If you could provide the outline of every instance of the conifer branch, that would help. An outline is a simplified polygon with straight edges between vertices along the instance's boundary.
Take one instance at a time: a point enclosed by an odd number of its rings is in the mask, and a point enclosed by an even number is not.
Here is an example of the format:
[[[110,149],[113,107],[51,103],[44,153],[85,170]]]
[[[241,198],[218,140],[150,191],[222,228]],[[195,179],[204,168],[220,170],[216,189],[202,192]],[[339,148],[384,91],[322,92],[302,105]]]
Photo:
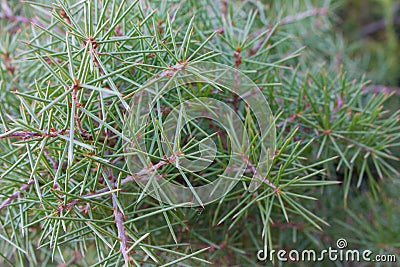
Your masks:
[[[125,266],[129,266],[129,261],[130,263],[131,259],[128,253],[128,236],[127,236],[124,224],[124,216],[120,210],[117,204],[116,197],[113,193],[111,196],[113,205],[113,213],[115,224],[117,228],[118,233],[118,237],[120,240],[120,251],[123,256],[125,263],[124,267]]]
[[[30,186],[35,182],[32,180],[31,180],[25,184],[22,185],[19,189],[19,190],[14,192],[10,197],[3,201],[0,205],[0,211],[2,210],[22,195],[29,190]]]
[[[265,5],[255,1],[244,1],[239,5],[234,1],[141,1],[30,1],[22,2],[1,0],[0,35],[0,121],[0,185],[3,189],[0,205],[0,265],[33,266],[39,262],[56,266],[119,266],[124,265],[197,266],[210,264],[252,266],[257,264],[257,251],[266,245],[270,248],[298,246],[293,236],[309,249],[332,246],[335,234],[345,235],[362,245],[394,253],[399,219],[394,195],[389,198],[389,190],[398,191],[396,186],[384,186],[391,178],[398,178],[397,148],[400,144],[400,113],[386,111],[399,94],[397,88],[369,84],[357,74],[371,66],[354,65],[354,51],[346,51],[346,41],[330,29],[335,7],[322,0],[303,2],[270,1]],[[185,191],[177,197],[157,198],[174,192],[153,190],[168,183]],[[206,205],[202,200],[220,193],[218,185],[231,189]],[[263,104],[249,106],[246,101],[257,93]],[[257,162],[268,150],[274,153],[270,162]],[[315,232],[332,220],[336,222],[329,231]],[[203,98],[223,102],[214,106],[199,101]],[[196,79],[183,86],[180,82],[193,73]],[[179,122],[170,124],[168,120],[179,110]],[[384,25],[380,22],[366,29],[372,32]],[[130,123],[135,124],[132,137],[126,130]],[[243,177],[226,177],[231,172],[244,173]],[[269,135],[262,134],[268,127],[264,123],[273,124]],[[232,117],[221,108],[226,105],[234,113]],[[225,121],[220,123],[209,114],[221,116]],[[187,112],[193,108],[197,117],[192,119]],[[182,198],[184,203],[163,203]],[[359,206],[365,207],[369,214],[360,213]],[[260,123],[258,115],[268,113]],[[253,182],[258,182],[255,191],[251,192]],[[142,93],[155,99],[141,98]],[[209,191],[210,185],[218,187]],[[339,70],[338,61],[344,66]]]

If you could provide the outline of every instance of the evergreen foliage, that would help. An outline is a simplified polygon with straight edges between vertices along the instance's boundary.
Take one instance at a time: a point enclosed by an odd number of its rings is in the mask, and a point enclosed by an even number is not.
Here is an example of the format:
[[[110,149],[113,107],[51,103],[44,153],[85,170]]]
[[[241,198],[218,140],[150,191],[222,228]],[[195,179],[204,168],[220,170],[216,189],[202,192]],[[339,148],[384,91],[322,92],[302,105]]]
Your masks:
[[[212,263],[218,266],[254,266],[257,262],[257,250],[264,248],[325,248],[344,236],[352,245],[371,249],[375,252],[399,254],[399,209],[395,191],[398,187],[398,157],[393,151],[400,143],[399,111],[391,112],[385,106],[395,92],[374,92],[372,83],[354,67],[357,63],[345,49],[342,37],[331,30],[336,19],[333,11],[337,6],[326,1],[265,1],[185,1],[59,0],[52,3],[45,1],[3,1],[0,24],[1,37],[0,100],[0,266],[207,266]],[[201,62],[221,63],[245,73],[263,92],[275,117],[276,133],[276,148],[263,184],[253,193],[247,190],[254,173],[254,166],[246,161],[243,179],[224,197],[204,207],[186,207],[182,204],[165,204],[145,194],[135,182],[136,176],[129,171],[123,132],[125,117],[130,101],[151,78],[177,71],[174,66],[188,65]],[[257,122],[242,102],[227,91],[217,93],[200,87],[190,93],[223,100],[236,111],[250,131],[254,157],[260,153],[258,143],[265,141],[257,133]],[[155,168],[166,178],[185,185],[185,177],[170,164],[175,154],[165,155],[148,139],[153,165],[140,173],[149,175]],[[229,158],[228,140],[222,134],[213,137],[219,145],[216,163],[206,170],[204,177],[212,179],[221,171]],[[189,93],[179,95],[173,90],[163,97],[163,108],[181,103]],[[156,122],[165,114],[159,109],[152,118],[154,137],[165,134]],[[192,185],[204,183],[198,175],[189,176]],[[203,119],[197,125],[206,129],[209,122]]]

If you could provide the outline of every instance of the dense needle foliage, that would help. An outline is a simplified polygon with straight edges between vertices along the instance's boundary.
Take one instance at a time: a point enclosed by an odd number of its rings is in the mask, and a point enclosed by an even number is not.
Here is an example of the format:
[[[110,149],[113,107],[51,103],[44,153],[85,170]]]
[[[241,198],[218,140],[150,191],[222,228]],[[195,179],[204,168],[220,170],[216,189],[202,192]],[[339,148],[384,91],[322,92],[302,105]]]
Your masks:
[[[342,38],[332,33],[335,6],[326,1],[305,1],[300,4],[283,1],[194,1],[132,1],[104,0],[78,1],[61,0],[57,1],[3,1],[1,14],[0,155],[0,266],[206,266],[213,262],[217,266],[255,266],[257,251],[263,248],[326,248],[344,234],[353,246],[369,248],[375,252],[400,254],[396,238],[400,233],[398,199],[385,188],[397,188],[397,157],[392,151],[400,142],[399,112],[386,111],[385,103],[394,96],[390,91],[374,92],[372,83],[354,69],[355,62],[342,48]],[[172,75],[182,66],[201,62],[221,63],[245,73],[263,92],[275,117],[276,133],[276,148],[263,184],[253,193],[247,190],[254,173],[254,165],[247,161],[242,179],[225,197],[203,207],[185,207],[181,204],[165,204],[143,193],[127,165],[128,156],[123,134],[125,115],[132,99],[154,75]],[[163,135],[163,128],[157,124],[170,109],[194,94],[218,99],[230,105],[237,113],[250,133],[250,145],[254,146],[253,155],[260,153],[257,144],[264,141],[258,134],[256,121],[243,103],[228,90],[215,92],[199,85],[191,91],[169,91],[152,114],[153,127],[148,142],[152,165],[142,170],[140,175],[150,175],[155,168],[163,175],[157,179],[167,179],[187,186],[205,183],[201,176],[211,180],[222,171],[229,157],[229,141],[223,131],[216,135],[210,129],[219,127],[206,119],[189,125],[182,137],[182,144],[205,128],[219,146],[215,162],[203,174],[187,176],[170,164],[175,154],[165,155],[152,139]]]

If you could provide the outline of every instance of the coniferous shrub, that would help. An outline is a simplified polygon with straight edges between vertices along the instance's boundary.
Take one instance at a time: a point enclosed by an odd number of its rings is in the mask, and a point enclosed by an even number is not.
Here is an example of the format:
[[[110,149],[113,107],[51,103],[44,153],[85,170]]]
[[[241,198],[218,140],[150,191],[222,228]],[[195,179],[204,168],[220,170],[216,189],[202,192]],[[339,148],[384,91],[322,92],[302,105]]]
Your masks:
[[[397,254],[399,245],[395,237],[399,232],[395,193],[382,197],[388,181],[398,179],[397,158],[392,149],[400,143],[399,112],[388,112],[384,104],[393,97],[392,93],[370,91],[371,82],[354,68],[353,58],[344,50],[341,37],[332,33],[333,7],[322,1],[297,3],[246,1],[131,1],[107,0],[73,1],[2,1],[1,21],[0,148],[0,227],[0,266],[206,266],[212,263],[223,266],[254,266],[257,262],[257,251],[264,248],[324,248],[346,233],[354,245]],[[192,101],[189,106],[217,111],[215,116],[236,130],[238,120],[248,132],[246,153],[250,157],[234,158],[233,148],[242,144],[240,131],[227,132],[221,124],[209,118],[194,120],[182,119],[182,105],[191,99],[204,97],[222,102],[238,117],[217,114],[223,106],[204,101],[198,107]],[[192,188],[212,182],[216,183],[233,157],[235,161],[231,168],[243,173],[222,197],[206,203]],[[193,201],[188,203],[161,196],[153,198],[160,181],[185,186],[193,193]],[[233,92],[251,97],[250,80],[269,103],[265,121],[257,121],[257,111],[265,107],[257,106],[255,110]],[[185,156],[199,164],[210,148],[205,140],[213,140],[216,153],[202,171],[190,171],[176,163]],[[132,133],[126,130],[127,121],[136,120],[132,110],[146,110],[145,126]],[[186,79],[192,74],[203,79],[187,86],[176,85],[172,90],[165,90],[166,84]],[[153,110],[136,99],[144,90],[156,99]],[[226,66],[230,71],[220,76],[212,73],[216,66]],[[381,236],[388,217],[392,231]],[[167,122],[174,110],[178,112],[173,124]],[[370,209],[376,218],[372,224],[368,213]],[[138,185],[141,178],[151,189]],[[169,140],[170,133],[178,138]],[[154,80],[162,83],[153,87]],[[272,127],[265,130],[265,122]]]

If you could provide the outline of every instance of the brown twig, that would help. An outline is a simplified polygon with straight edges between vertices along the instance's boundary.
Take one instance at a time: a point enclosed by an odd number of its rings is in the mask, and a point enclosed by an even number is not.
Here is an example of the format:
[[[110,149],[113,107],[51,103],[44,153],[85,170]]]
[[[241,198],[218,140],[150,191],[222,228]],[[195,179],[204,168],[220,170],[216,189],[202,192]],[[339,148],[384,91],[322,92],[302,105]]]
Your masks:
[[[82,136],[87,136],[87,132],[82,126],[81,120],[78,113],[78,108],[83,105],[79,102],[78,97],[78,95],[77,97],[78,92],[81,88],[79,79],[75,81],[73,85],[73,89],[71,93],[72,94],[72,98],[77,108],[75,110],[74,118],[76,122],[76,125],[79,131]]]
[[[8,134],[7,133],[7,132],[1,135],[0,134],[0,139],[9,138],[13,138],[11,137],[26,139],[37,137],[44,137],[45,135],[45,133],[33,132],[15,131],[17,132],[12,132]]]
[[[10,132],[8,135],[7,132],[6,132],[0,135],[0,139],[9,138],[17,138],[24,139],[24,140],[37,137],[37,138],[52,137],[56,137],[59,135],[68,135],[70,131],[68,130],[60,130],[50,129],[50,131],[35,132],[29,131],[20,131]],[[90,140],[91,138],[89,135],[85,134],[86,135],[81,134],[84,139],[86,140]]]
[[[226,0],[222,0],[221,5],[221,14],[225,17],[227,17],[228,13],[227,14],[228,10],[228,1]]]
[[[59,165],[58,161],[57,161],[49,154],[48,149],[49,148],[45,148],[44,153],[45,157],[49,160],[52,165],[52,169],[56,172],[57,170]]]
[[[17,199],[20,195],[24,194],[24,192],[28,191],[31,185],[33,184],[34,180],[30,180],[28,183],[24,184],[20,187],[18,191],[14,192],[11,196],[1,203],[0,207],[0,211],[10,204],[13,200]]]
[[[387,20],[383,19],[380,19],[380,20],[372,22],[364,26],[361,31],[362,37],[366,37],[373,34],[378,31],[383,30],[387,27],[388,23]],[[399,26],[400,24],[400,17],[395,17],[393,21],[393,22],[395,26]]]
[[[3,12],[0,12],[0,18],[2,19],[6,19],[11,22],[19,22],[27,24],[32,24],[32,23],[43,27],[43,24],[39,22],[40,21],[34,19],[30,19],[24,16],[20,15],[14,15],[10,7],[8,6],[7,1],[3,0],[1,4],[1,5]]]
[[[319,15],[323,15],[327,14],[329,10],[326,8],[316,8],[308,10],[299,13],[298,14],[290,15],[280,20],[279,25],[283,25],[293,23],[306,18]]]
[[[120,251],[125,261],[125,266],[128,266],[128,264],[131,260],[131,259],[128,252],[128,248],[127,241],[128,243],[128,238],[124,224],[124,217],[123,213],[119,210],[116,199],[116,195],[111,195],[113,206],[113,211],[114,221],[117,228],[118,236],[120,240]]]
[[[170,157],[165,157],[163,161],[158,162],[158,163],[147,168],[145,168],[131,176],[128,176],[122,180],[120,184],[121,186],[135,181],[139,179],[144,180],[148,179],[148,177],[144,177],[144,176],[148,176],[152,174],[155,170],[159,169],[163,166],[168,164],[172,164],[176,159],[178,155],[179,154],[176,154]],[[63,210],[67,209],[71,210],[74,206],[85,198],[89,197],[93,197],[95,195],[102,194],[108,192],[113,188],[117,188],[116,182],[113,178],[110,183],[112,188],[108,187],[103,188],[95,191],[92,191],[87,194],[81,196],[81,198],[72,200],[66,205],[61,205],[59,208],[59,212],[63,211]],[[157,175],[156,178],[158,178]]]
[[[234,64],[236,69],[239,69],[242,62],[241,49],[239,46],[234,52],[233,55],[235,59]],[[238,92],[239,91],[240,81],[240,74],[239,72],[235,72],[234,83],[234,87],[236,90],[234,91]],[[236,93],[233,93],[233,99],[232,103],[235,111],[238,111],[240,98]]]
[[[70,17],[68,16],[64,9],[61,8],[60,11],[59,15],[63,18],[66,22],[67,23],[70,25],[72,25]]]
[[[246,164],[248,169],[251,171],[258,181],[262,181],[264,183],[268,185],[273,189],[276,194],[279,194],[280,192],[280,190],[266,177],[262,177],[260,173],[259,173],[257,169],[249,160],[245,158],[243,159]]]

